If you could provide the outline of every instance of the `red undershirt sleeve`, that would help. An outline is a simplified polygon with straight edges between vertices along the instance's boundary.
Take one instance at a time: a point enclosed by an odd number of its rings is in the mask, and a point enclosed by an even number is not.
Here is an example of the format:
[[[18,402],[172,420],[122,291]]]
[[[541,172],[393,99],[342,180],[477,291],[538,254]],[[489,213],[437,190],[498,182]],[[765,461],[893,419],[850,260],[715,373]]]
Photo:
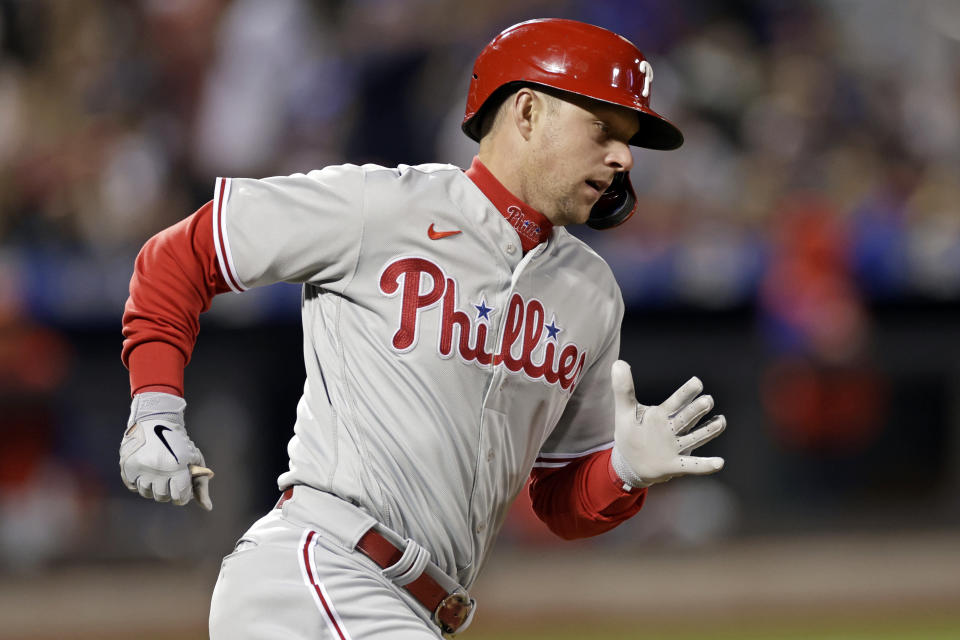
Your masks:
[[[553,533],[565,539],[573,539],[594,536],[612,529],[638,512],[642,507],[647,492],[645,488],[624,491],[623,484],[610,464],[611,448],[575,460],[560,468],[534,468],[531,474],[530,494],[534,511]]]
[[[199,315],[209,309],[214,296],[230,290],[219,270],[214,244],[211,201],[190,216],[152,237],[144,246],[137,257],[122,320],[124,338],[121,359],[130,372],[131,395],[146,391],[162,391],[183,396],[183,369],[189,361],[199,332]]]

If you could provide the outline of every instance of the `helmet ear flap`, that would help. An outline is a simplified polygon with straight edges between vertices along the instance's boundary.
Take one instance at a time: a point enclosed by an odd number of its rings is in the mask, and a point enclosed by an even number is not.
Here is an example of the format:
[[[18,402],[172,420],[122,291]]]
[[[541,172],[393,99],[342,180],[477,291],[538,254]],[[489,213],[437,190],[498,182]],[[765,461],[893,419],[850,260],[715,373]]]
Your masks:
[[[625,172],[616,174],[610,186],[606,189],[592,209],[586,224],[590,227],[597,230],[606,230],[622,224],[634,214],[637,208],[637,199],[629,177],[629,173]]]

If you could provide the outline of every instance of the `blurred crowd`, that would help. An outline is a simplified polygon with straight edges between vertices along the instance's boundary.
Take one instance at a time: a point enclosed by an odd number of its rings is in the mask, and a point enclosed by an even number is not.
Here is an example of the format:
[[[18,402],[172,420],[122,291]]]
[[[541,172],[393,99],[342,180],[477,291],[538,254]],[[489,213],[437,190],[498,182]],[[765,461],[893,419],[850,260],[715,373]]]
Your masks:
[[[411,164],[436,161],[467,167],[477,147],[459,129],[472,60],[491,36],[512,23],[537,16],[570,17],[613,29],[639,45],[654,66],[653,107],[679,125],[687,142],[676,152],[636,150],[632,178],[640,199],[640,213],[615,232],[577,231],[613,265],[629,308],[756,309],[767,345],[776,354],[760,391],[785,443],[828,448],[866,442],[877,428],[885,384],[871,364],[870,309],[874,303],[960,301],[960,3],[949,0],[662,1],[656,0],[311,0],[0,0],[0,412],[0,559],[27,564],[61,548],[104,482],[83,465],[45,465],[53,458],[83,460],[82,442],[63,438],[64,425],[83,427],[83,419],[63,420],[63,381],[75,348],[54,328],[115,327],[118,365],[119,321],[134,257],[145,239],[209,201],[217,175],[259,177],[305,171],[333,163]],[[231,325],[296,316],[297,290],[279,286],[228,301]],[[119,439],[114,429],[90,449]],[[719,504],[726,498],[710,495],[697,504]]]

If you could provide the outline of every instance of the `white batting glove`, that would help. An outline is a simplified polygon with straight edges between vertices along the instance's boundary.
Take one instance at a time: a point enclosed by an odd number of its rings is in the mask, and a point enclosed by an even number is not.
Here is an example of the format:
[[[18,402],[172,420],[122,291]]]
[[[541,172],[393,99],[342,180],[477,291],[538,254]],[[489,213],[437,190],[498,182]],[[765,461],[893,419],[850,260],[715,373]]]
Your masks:
[[[725,429],[726,421],[722,415],[715,417],[700,428],[685,434],[715,405],[710,395],[699,395],[703,390],[702,382],[696,376],[690,379],[659,406],[647,406],[637,403],[630,366],[621,359],[612,365],[612,385],[615,397],[615,443],[611,457],[611,465],[625,484],[639,489],[685,474],[704,475],[720,471],[725,461],[719,457],[698,457],[687,455],[694,449],[717,437]]]
[[[211,510],[213,505],[209,495],[209,481],[214,473],[205,467],[204,457],[186,433],[183,416],[186,403],[184,399],[171,394],[156,392],[147,392],[136,395],[133,400],[128,425],[120,446],[120,473],[125,486],[146,498],[162,502],[172,501],[178,505],[186,505],[194,496],[204,509]]]

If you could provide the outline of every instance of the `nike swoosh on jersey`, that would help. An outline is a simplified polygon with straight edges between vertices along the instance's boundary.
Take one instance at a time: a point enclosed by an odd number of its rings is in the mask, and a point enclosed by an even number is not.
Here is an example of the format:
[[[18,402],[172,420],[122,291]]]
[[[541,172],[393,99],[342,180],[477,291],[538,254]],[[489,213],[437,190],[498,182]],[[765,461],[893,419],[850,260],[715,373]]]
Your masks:
[[[154,432],[163,444],[174,457],[179,465],[179,460],[177,456],[172,449],[163,435],[163,431],[172,431],[169,427],[162,425],[156,425],[154,428]]]
[[[444,231],[436,231],[432,223],[428,229],[428,235],[431,240],[436,240],[459,234],[463,231],[460,230]]]

